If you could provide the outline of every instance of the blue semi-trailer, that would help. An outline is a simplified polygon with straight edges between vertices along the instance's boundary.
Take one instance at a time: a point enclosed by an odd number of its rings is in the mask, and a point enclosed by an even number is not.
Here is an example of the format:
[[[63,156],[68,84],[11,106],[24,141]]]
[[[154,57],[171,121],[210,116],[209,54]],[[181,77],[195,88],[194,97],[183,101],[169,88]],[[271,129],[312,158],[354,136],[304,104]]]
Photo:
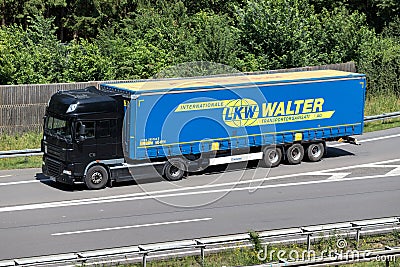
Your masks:
[[[332,70],[311,71],[267,74],[254,74],[230,76],[217,76],[139,81],[131,83],[117,83],[101,84],[99,89],[92,87],[80,90],[58,92],[51,97],[46,111],[42,144],[43,156],[43,173],[55,181],[71,184],[82,182],[90,189],[101,189],[109,183],[135,179],[146,173],[147,168],[155,169],[168,180],[177,181],[187,173],[201,170],[212,165],[258,160],[266,167],[276,167],[283,159],[289,164],[298,164],[304,159],[311,161],[320,161],[326,150],[325,142],[342,140],[355,141],[352,136],[362,134],[366,80],[365,75]]]

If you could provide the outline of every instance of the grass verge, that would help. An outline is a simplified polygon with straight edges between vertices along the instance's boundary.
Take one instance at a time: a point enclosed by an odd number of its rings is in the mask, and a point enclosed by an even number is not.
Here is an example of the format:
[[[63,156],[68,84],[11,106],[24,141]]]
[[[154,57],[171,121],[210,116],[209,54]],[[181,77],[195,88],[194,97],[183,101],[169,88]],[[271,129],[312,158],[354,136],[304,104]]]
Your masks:
[[[42,137],[42,133],[33,132],[29,132],[21,135],[0,135],[0,151],[14,150],[33,149],[40,147],[40,141]],[[40,156],[34,156],[32,157],[28,157],[8,158],[0,159],[0,170],[10,169],[33,168],[37,168],[41,167],[42,157]]]
[[[40,146],[40,141],[42,137],[42,133],[34,132],[28,132],[20,135],[8,135],[6,134],[0,135],[0,151],[15,150],[32,149],[39,148]]]
[[[393,94],[388,94],[384,96],[373,96],[367,97],[365,107],[365,116],[375,115],[392,112],[400,111],[400,99],[397,95]],[[368,132],[382,130],[396,127],[400,127],[400,117],[395,119],[391,119],[372,122],[366,123],[364,128],[364,132]]]
[[[40,168],[42,164],[42,157],[40,156],[32,156],[30,157],[26,157],[10,158],[0,159],[0,170],[16,169],[33,168]]]
[[[395,118],[397,119],[393,119],[380,121],[366,123],[364,127],[364,132],[369,132],[383,130],[398,127],[400,127],[400,118]]]

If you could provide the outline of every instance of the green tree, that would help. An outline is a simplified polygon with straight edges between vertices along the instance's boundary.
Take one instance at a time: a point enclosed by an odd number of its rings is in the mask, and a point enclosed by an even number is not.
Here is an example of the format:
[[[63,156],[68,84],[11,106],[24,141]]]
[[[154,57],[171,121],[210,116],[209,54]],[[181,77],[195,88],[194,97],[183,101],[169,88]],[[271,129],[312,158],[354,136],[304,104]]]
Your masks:
[[[201,60],[229,64],[233,63],[236,56],[238,43],[238,38],[239,38],[237,29],[233,27],[231,20],[225,15],[220,15],[204,12],[200,12],[192,16],[191,20],[193,25],[192,34],[196,37],[196,41],[198,54],[196,60]]]
[[[140,39],[136,39],[129,42],[105,30],[100,33],[99,38],[96,42],[103,57],[107,59],[108,70],[103,79],[113,80],[116,79],[124,80],[146,78],[152,77],[156,73],[162,68],[165,67],[165,62],[168,57],[166,52]]]
[[[268,69],[290,67],[309,64],[311,59],[306,55],[311,54],[312,44],[311,33],[313,28],[318,22],[315,16],[313,8],[306,0],[264,0],[262,1],[249,1],[245,7],[238,10],[238,26],[240,30],[242,46],[246,48],[246,52],[253,54],[257,57],[263,67]]]
[[[68,40],[80,38],[91,39],[95,38],[101,28],[111,26],[115,23],[117,24],[121,21],[131,12],[136,10],[138,1],[124,0],[115,1],[111,0],[67,0],[67,10],[64,22],[65,27],[68,29],[70,35]]]
[[[365,16],[357,12],[350,13],[345,7],[336,8],[332,11],[323,9],[321,13],[316,12],[311,4],[306,0],[265,0],[263,1],[249,1],[245,7],[238,10],[238,24],[241,34],[241,44],[245,47],[244,58],[252,61],[250,65],[259,66],[265,69],[272,69],[343,62],[358,59],[360,50],[360,44],[374,34],[366,25]]]
[[[104,80],[104,78],[109,71],[108,69],[110,65],[109,64],[106,58],[102,55],[98,46],[83,39],[72,41],[72,42],[66,46],[66,52],[67,54],[63,68],[63,81],[70,82],[94,81],[99,80]]]
[[[36,17],[30,21],[30,26],[27,30],[23,30],[22,27],[12,26],[7,27],[3,26],[0,30],[0,83],[4,84],[43,83],[54,82],[58,81],[60,76],[58,65],[62,57],[62,48],[56,36],[53,24],[53,20],[40,17]]]
[[[324,64],[337,63],[351,61],[357,61],[360,55],[360,46],[368,40],[374,37],[375,33],[368,28],[365,15],[358,12],[357,11],[352,13],[343,6],[330,11],[323,9],[321,13],[317,15],[318,21],[312,29],[311,37],[313,41],[313,47],[311,57],[315,58],[314,64]]]
[[[186,6],[189,15],[193,15],[200,12],[209,12],[219,14],[225,14],[231,16],[233,15],[235,10],[235,6],[241,6],[246,2],[242,0],[182,0],[183,4]]]
[[[135,13],[131,13],[127,18],[123,20],[122,26],[117,30],[116,35],[129,42],[134,42],[139,39],[144,41],[147,46],[151,45],[162,51],[166,51],[169,55],[166,64],[170,65],[193,60],[197,58],[198,52],[194,48],[196,44],[196,38],[192,34],[191,30],[192,26],[189,17],[186,12],[186,8],[181,1],[173,4],[165,3],[165,7],[161,8],[145,7],[141,7]]]
[[[365,73],[368,81],[367,91],[368,95],[383,95],[395,93],[400,97],[400,38],[376,36],[363,43],[361,49],[361,54],[358,63],[359,72]]]

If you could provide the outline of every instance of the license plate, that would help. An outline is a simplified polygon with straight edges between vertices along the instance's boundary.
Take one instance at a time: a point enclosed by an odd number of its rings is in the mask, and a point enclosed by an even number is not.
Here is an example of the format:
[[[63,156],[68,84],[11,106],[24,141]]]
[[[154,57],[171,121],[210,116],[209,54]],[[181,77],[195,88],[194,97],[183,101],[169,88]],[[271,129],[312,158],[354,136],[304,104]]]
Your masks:
[[[50,180],[54,182],[56,182],[56,178],[52,176],[50,176]]]

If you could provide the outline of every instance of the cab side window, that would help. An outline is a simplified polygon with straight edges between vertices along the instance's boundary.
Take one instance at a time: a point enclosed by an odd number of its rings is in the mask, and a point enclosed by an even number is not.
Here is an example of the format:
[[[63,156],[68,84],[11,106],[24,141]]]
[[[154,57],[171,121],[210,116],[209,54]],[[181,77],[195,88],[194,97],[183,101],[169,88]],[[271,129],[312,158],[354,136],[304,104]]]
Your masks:
[[[92,138],[95,137],[95,122],[91,121],[92,122],[87,121],[89,122],[84,122],[84,123],[86,126],[85,132],[85,136],[88,138]]]
[[[85,129],[84,136],[87,138],[94,138],[95,136],[95,122],[93,121],[82,121],[83,126],[84,125],[85,125]],[[79,135],[80,129],[80,124],[79,123],[76,131],[77,135]]]
[[[111,136],[110,121],[111,120],[104,120],[102,121],[98,121],[96,126],[97,132],[97,137],[101,138],[104,137],[109,137]]]

